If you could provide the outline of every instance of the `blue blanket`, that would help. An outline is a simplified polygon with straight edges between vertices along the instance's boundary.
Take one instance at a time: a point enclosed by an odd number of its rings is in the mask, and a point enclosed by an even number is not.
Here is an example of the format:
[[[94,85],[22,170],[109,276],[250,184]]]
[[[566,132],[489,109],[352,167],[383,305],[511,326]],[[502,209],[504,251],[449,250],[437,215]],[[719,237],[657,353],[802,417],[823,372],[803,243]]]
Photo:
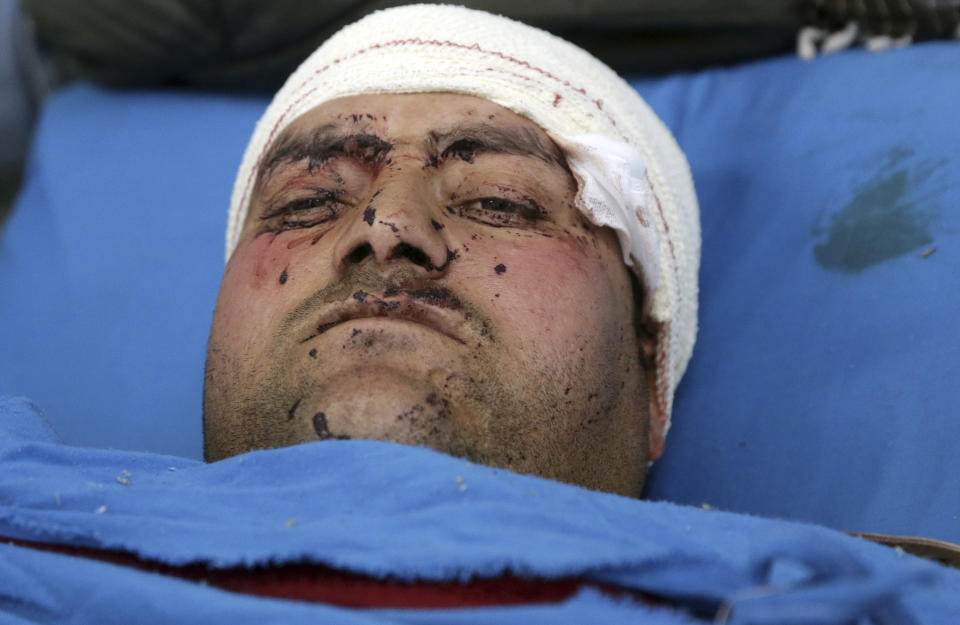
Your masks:
[[[193,623],[298,622],[640,622],[658,624],[698,622],[694,614],[718,614],[729,623],[840,624],[867,617],[884,624],[955,622],[960,612],[960,573],[826,528],[667,504],[638,501],[474,464],[425,449],[372,441],[326,441],[246,454],[212,464],[159,454],[79,448],[60,444],[36,407],[26,399],[0,398],[0,537],[125,551],[146,559],[177,565],[200,562],[222,567],[311,562],[381,578],[408,580],[462,580],[504,574],[551,578],[574,576],[649,593],[670,600],[670,608],[616,599],[585,589],[563,603],[510,607],[427,610],[347,609],[320,604],[254,597],[91,559],[0,543],[0,622]]]

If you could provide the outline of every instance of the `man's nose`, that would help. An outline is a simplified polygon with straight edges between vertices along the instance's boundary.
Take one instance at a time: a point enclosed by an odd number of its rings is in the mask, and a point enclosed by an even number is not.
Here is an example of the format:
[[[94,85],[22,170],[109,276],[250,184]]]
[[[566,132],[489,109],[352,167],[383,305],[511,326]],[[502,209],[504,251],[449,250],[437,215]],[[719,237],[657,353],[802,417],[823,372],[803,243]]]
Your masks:
[[[439,277],[445,273],[451,256],[442,227],[435,219],[435,208],[427,191],[415,181],[409,182],[394,180],[374,193],[361,210],[352,211],[349,224],[338,239],[334,249],[334,260],[339,271],[345,271],[351,266],[373,259],[380,265],[391,263],[407,263],[420,267],[431,277]]]

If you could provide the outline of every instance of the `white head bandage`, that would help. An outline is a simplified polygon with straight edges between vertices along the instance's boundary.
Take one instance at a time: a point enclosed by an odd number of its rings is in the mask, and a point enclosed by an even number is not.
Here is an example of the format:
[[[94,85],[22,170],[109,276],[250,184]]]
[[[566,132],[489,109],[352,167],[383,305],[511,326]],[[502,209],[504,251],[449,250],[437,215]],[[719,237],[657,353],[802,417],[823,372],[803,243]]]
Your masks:
[[[352,95],[427,92],[450,92],[479,96],[524,116],[548,132],[563,151],[578,183],[577,206],[596,224],[609,226],[617,232],[626,264],[634,269],[647,292],[644,311],[657,336],[656,369],[656,398],[661,414],[652,427],[667,432],[675,389],[691,355],[697,328],[697,278],[700,250],[699,212],[687,161],[670,133],[639,95],[613,71],[581,49],[550,34],[509,19],[459,7],[440,5],[409,5],[376,12],[334,34],[290,76],[259,121],[240,165],[231,200],[226,247],[228,259],[237,243],[261,158],[274,140],[292,121],[325,101]]]

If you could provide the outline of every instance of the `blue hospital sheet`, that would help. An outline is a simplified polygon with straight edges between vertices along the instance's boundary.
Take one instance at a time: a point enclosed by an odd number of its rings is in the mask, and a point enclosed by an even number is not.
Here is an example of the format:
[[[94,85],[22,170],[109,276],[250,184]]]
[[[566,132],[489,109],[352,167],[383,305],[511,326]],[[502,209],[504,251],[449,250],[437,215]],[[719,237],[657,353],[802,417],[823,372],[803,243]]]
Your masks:
[[[217,568],[311,562],[380,578],[407,580],[462,580],[503,574],[549,578],[574,576],[653,594],[671,603],[657,606],[609,597],[588,588],[562,603],[505,607],[421,610],[340,608],[323,604],[256,597],[91,559],[0,543],[0,623],[94,622],[98,623],[341,622],[345,623],[596,622],[692,623],[697,615],[725,615],[726,623],[847,623],[869,617],[878,624],[949,623],[960,614],[960,572],[822,527],[626,498],[474,464],[426,449],[373,441],[323,441],[274,450],[255,451],[214,463],[150,453],[72,447],[59,443],[37,408],[26,399],[0,398],[0,536],[20,540],[120,550],[154,561],[177,565],[202,562]]]

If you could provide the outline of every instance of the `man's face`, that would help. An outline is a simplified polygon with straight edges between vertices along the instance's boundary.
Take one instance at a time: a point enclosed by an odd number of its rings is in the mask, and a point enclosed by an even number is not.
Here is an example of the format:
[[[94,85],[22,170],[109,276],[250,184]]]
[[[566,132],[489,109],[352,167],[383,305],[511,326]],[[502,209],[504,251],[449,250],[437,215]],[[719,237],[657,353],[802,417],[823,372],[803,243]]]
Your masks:
[[[649,409],[648,389],[633,321],[635,301],[614,232],[588,224],[574,205],[576,186],[558,149],[537,125],[487,100],[454,94],[358,95],[328,102],[300,117],[276,139],[263,157],[241,237],[225,271],[211,329],[204,397],[205,454],[212,461],[252,449],[284,446],[321,439],[365,438],[426,446],[473,461],[628,495],[639,494],[647,461]]]

